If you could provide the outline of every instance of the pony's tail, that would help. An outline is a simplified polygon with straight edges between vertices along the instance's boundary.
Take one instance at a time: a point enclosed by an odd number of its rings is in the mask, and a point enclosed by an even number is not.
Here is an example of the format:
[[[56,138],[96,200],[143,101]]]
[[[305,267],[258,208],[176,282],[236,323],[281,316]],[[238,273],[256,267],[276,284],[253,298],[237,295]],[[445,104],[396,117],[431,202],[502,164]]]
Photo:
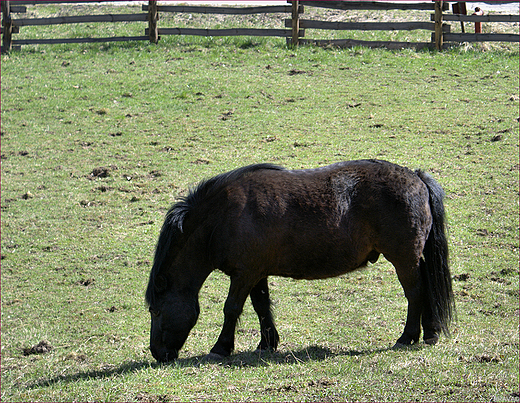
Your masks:
[[[443,200],[445,195],[441,186],[430,176],[419,170],[416,173],[420,179],[424,182],[428,189],[429,193],[429,202],[433,221],[431,229],[423,251],[424,263],[420,265],[421,275],[425,285],[425,289],[433,318],[434,323],[439,324],[441,329],[445,335],[450,336],[449,326],[455,314],[455,305],[452,287],[452,280],[449,268],[448,249],[448,245],[445,230],[445,213]]]

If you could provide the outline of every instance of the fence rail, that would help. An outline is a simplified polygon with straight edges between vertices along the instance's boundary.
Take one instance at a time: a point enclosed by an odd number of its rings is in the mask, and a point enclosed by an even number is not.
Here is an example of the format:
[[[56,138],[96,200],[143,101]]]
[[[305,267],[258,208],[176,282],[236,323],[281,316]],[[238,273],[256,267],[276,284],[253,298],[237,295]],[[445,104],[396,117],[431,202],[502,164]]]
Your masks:
[[[300,28],[332,30],[351,30],[349,31],[358,30],[369,31],[382,30],[386,31],[403,30],[427,30],[434,31],[435,23],[423,22],[340,22],[320,21],[300,19]],[[292,21],[287,19],[285,22],[286,27],[291,27]],[[444,30],[448,31],[447,25]]]
[[[443,21],[452,21],[475,22],[500,22],[519,23],[519,15],[485,15],[481,16],[477,15],[472,15],[450,14],[443,14]]]
[[[394,3],[378,1],[309,1],[303,0],[299,2],[307,6],[343,10],[429,10],[434,11],[434,3],[429,3],[409,2],[411,3],[397,2]]]
[[[17,19],[13,20],[13,23],[17,26],[29,26],[48,25],[71,24],[83,23],[104,22],[125,22],[148,21],[148,14],[108,14],[104,15],[95,15],[73,16],[69,16],[46,18],[39,18]]]
[[[241,15],[248,14],[280,13],[291,13],[292,9],[291,5],[277,6],[265,6],[236,8],[228,7],[191,6],[170,6],[158,5],[156,10],[160,12],[183,13],[215,14]],[[148,5],[143,5],[142,7],[143,11],[148,11]]]
[[[158,28],[158,35],[181,35],[204,36],[262,36],[285,37],[290,37],[293,31],[281,29],[265,29],[243,28],[215,29],[185,28]],[[149,30],[144,31],[148,34]]]
[[[447,33],[443,35],[446,41],[462,42],[519,42],[519,34],[510,34],[476,33]]]
[[[136,41],[144,40],[148,40],[150,38],[147,36],[122,36],[120,37],[110,37],[88,38],[74,38],[52,39],[24,39],[13,41],[15,45],[31,45],[52,44],[91,43],[113,42]]]
[[[412,47],[417,48],[436,46],[440,50],[449,42],[483,42],[490,41],[519,42],[519,35],[507,33],[459,33],[451,32],[451,26],[446,22],[473,22],[477,24],[485,22],[519,23],[519,15],[470,15],[445,13],[449,10],[449,2],[440,0],[421,2],[351,1],[326,1],[288,0],[289,4],[270,6],[243,7],[171,5],[158,5],[157,1],[151,0],[141,6],[145,13],[88,15],[41,18],[13,18],[13,15],[26,13],[28,5],[48,4],[122,2],[126,0],[55,0],[19,1],[14,2],[2,0],[2,53],[23,45],[42,44],[135,41],[147,40],[157,43],[162,35],[231,36],[264,36],[285,37],[288,44],[296,45],[311,43],[322,45],[385,47],[392,48]],[[273,13],[290,14],[283,22],[285,29],[253,28],[225,28],[227,29],[158,27],[159,13],[187,13],[240,15]],[[86,23],[118,23],[121,22],[147,22],[143,36],[121,36],[94,38],[13,39],[13,34],[19,34],[20,27]],[[301,18],[305,13],[305,7],[325,8],[344,11],[359,10],[377,11],[400,10],[415,10],[432,11],[430,21],[386,22],[345,22],[323,21]],[[308,29],[344,31],[383,31],[422,30],[431,31],[431,42],[363,41],[351,39],[319,40],[304,38]],[[508,0],[502,2],[517,3],[513,0]],[[466,10],[465,6],[456,8]]]

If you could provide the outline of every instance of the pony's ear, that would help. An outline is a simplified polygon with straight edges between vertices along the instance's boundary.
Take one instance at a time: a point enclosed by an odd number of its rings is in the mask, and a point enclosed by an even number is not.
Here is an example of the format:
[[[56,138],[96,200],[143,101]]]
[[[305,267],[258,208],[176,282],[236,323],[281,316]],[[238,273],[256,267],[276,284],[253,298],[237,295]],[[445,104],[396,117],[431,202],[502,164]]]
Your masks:
[[[167,278],[163,276],[158,276],[155,281],[154,285],[156,292],[162,292],[166,290],[168,285],[167,282]]]

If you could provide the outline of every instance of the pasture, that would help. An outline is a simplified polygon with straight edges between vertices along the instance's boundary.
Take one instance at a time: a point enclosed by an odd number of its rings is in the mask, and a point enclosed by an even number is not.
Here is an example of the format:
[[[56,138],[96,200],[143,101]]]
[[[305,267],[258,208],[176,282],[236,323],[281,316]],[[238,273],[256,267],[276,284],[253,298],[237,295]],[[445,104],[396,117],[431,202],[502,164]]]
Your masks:
[[[25,47],[2,57],[1,198],[2,401],[487,401],[519,401],[518,163],[519,58],[517,45],[473,45],[442,52],[373,49],[287,48],[283,39],[171,38],[154,45],[138,43]],[[378,158],[430,173],[445,188],[451,267],[458,316],[450,338],[442,337],[435,347],[420,344],[401,350],[391,350],[405,323],[406,301],[392,265],[382,258],[370,267],[334,279],[311,282],[272,277],[269,281],[280,339],[279,351],[259,356],[253,353],[260,338],[257,318],[248,300],[238,326],[235,353],[217,364],[202,361],[217,339],[223,320],[222,309],[229,285],[227,276],[214,271],[200,291],[201,315],[175,363],[157,364],[148,350],[150,317],[143,299],[157,239],[167,208],[200,180],[237,167],[258,162],[271,162],[294,170],[361,158]]]

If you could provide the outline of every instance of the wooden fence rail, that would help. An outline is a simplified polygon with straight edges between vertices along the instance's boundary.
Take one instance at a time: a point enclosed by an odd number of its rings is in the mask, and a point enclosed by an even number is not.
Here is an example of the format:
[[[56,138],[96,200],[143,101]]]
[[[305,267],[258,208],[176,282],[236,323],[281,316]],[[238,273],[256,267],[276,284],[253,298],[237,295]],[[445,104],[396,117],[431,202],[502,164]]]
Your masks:
[[[443,21],[453,21],[476,22],[502,22],[519,23],[519,15],[485,15],[481,16],[477,15],[471,15],[449,14],[443,14]]]
[[[159,28],[158,33],[160,35],[181,35],[204,36],[208,37],[211,36],[260,36],[287,37],[291,36],[291,31],[282,29],[265,29],[243,28],[215,29],[193,28]],[[144,32],[149,33],[148,29]]]
[[[84,23],[103,22],[125,22],[148,21],[148,14],[108,14],[106,15],[94,15],[72,16],[68,16],[48,18],[39,18],[17,19],[15,21],[16,26],[30,26],[47,25],[70,24]]]
[[[462,42],[519,42],[519,34],[497,34],[489,33],[491,34],[481,33],[448,33],[444,34],[444,41]]]
[[[158,5],[156,0],[151,0],[142,6],[143,13],[68,16],[47,18],[13,18],[13,15],[26,13],[28,5],[74,3],[95,3],[125,1],[123,0],[58,0],[18,1],[14,2],[2,0],[2,53],[23,45],[40,44],[103,42],[147,40],[157,44],[161,35],[234,36],[268,36],[285,37],[288,44],[295,45],[312,43],[320,45],[327,44],[343,46],[360,46],[397,48],[410,47],[418,48],[435,46],[440,50],[450,42],[500,41],[509,42],[519,42],[519,34],[477,33],[453,33],[448,22],[494,22],[519,23],[519,15],[466,15],[445,13],[449,8],[449,2],[440,0],[428,1],[395,2],[377,1],[326,1],[288,0],[288,4],[269,6],[240,7],[202,6],[178,5]],[[290,15],[284,22],[285,29],[253,28],[229,28],[225,29],[158,27],[159,13],[190,13],[240,15],[253,14],[278,13]],[[20,27],[86,23],[117,23],[120,22],[148,22],[143,36],[117,36],[102,38],[13,39],[13,34],[20,33]],[[321,21],[301,18],[305,13],[305,7],[325,8],[345,11],[354,10],[384,11],[393,10],[415,10],[432,11],[430,21],[388,22],[345,22]],[[353,31],[379,31],[422,30],[431,31],[431,41],[416,43],[389,41],[363,41],[348,39],[324,40],[304,39],[307,29]],[[517,3],[513,0],[506,0],[504,2]]]
[[[306,6],[342,10],[408,10],[434,10],[434,2],[425,3],[417,2],[419,1],[404,3],[406,2],[395,2],[395,3],[380,1],[313,1],[301,0],[300,3],[306,5]]]
[[[403,30],[428,30],[433,31],[435,27],[435,23],[423,22],[340,22],[320,21],[300,19],[300,28],[332,30],[348,30],[352,31],[354,30],[371,31],[382,30],[386,31]],[[291,27],[292,21],[287,19],[285,22],[286,27]],[[447,31],[448,26],[444,26],[445,30]]]
[[[158,5],[156,9],[160,12],[183,13],[215,14],[241,15],[250,14],[279,13],[291,13],[292,9],[291,5],[275,6],[240,7],[242,8],[202,6],[187,6],[183,5],[177,6],[172,6]],[[142,7],[143,11],[148,11],[148,5],[143,5]]]

